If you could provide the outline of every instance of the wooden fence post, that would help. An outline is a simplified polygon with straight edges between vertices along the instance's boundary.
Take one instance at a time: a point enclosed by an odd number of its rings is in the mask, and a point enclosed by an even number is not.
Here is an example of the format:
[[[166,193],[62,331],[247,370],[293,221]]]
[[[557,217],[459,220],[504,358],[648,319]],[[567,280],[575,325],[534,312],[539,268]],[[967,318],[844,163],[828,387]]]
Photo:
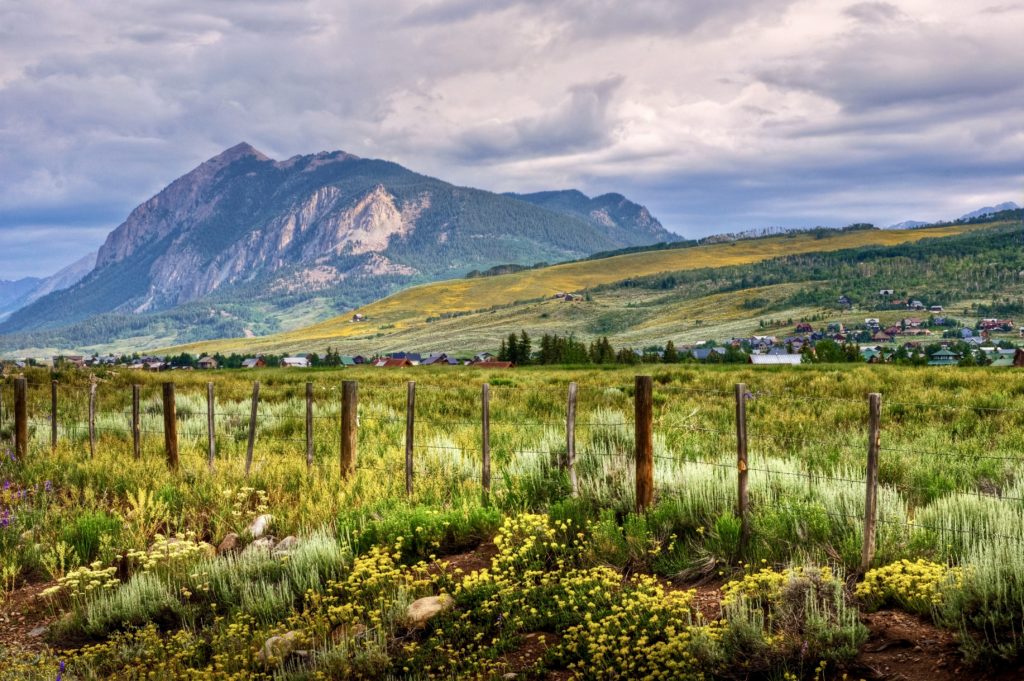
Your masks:
[[[58,435],[58,382],[52,379],[51,384],[51,450],[55,451],[57,447]]]
[[[305,426],[306,436],[306,458],[307,472],[312,468],[314,461],[314,388],[313,382],[307,382],[305,395],[306,399],[306,422]]]
[[[177,471],[179,462],[178,451],[177,423],[176,410],[175,383],[166,381],[163,385],[163,411],[165,447],[168,467],[171,471]]]
[[[27,386],[26,378],[20,377],[15,380],[14,386],[15,390],[14,402],[15,438],[15,452],[18,459],[22,460],[27,456],[28,442]]]
[[[251,404],[251,409],[248,433],[248,438],[244,473],[246,477],[249,475],[253,459],[257,422],[260,385],[259,381],[253,382],[253,390]]]
[[[866,490],[864,524],[864,532],[861,567],[861,571],[865,572],[869,569],[874,557],[876,541],[877,503],[880,438],[881,394],[872,392],[869,396],[868,451],[866,475]]]
[[[746,384],[741,383],[735,385],[736,415],[735,419],[737,443],[737,460],[738,482],[737,513],[741,523],[740,544],[740,551],[744,550],[749,542],[750,532],[749,519],[748,464],[748,439],[746,417],[746,402],[748,393]]]
[[[645,512],[652,503],[654,487],[653,476],[653,382],[651,376],[635,376],[635,459],[636,509],[638,513]]]
[[[88,430],[90,458],[95,457],[96,433],[96,402],[97,384],[94,376],[90,383],[89,389],[88,408]]]
[[[210,471],[213,471],[216,453],[216,424],[215,401],[215,390],[213,382],[207,382],[207,416],[208,438],[208,467]]]
[[[482,387],[481,399],[482,413],[482,430],[481,434],[482,438],[481,444],[482,460],[481,477],[483,501],[485,505],[490,503],[491,479],[490,423],[489,404],[489,383],[484,383]]]
[[[576,473],[576,440],[575,435],[577,398],[578,386],[576,382],[570,382],[568,389],[567,418],[566,429],[567,447],[565,465],[567,469],[570,483],[572,496],[577,497],[579,493],[578,481]]]
[[[340,471],[343,480],[354,473],[356,464],[358,435],[357,431],[358,427],[357,417],[358,411],[358,383],[354,381],[343,381],[342,385]]]
[[[416,385],[415,381],[409,381],[407,387],[407,406],[405,444],[405,478],[407,495],[412,496],[413,492],[413,467],[414,445],[415,415],[415,391]]]
[[[133,384],[132,389],[132,404],[131,425],[133,444],[133,457],[138,460],[141,455],[141,428],[140,395],[141,389],[139,384]]]

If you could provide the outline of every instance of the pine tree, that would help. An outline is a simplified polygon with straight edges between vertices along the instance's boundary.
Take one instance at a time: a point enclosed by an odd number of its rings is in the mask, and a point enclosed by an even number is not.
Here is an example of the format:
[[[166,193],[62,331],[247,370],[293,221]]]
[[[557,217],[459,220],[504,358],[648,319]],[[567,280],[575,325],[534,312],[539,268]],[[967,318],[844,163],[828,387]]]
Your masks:
[[[525,330],[521,330],[518,347],[519,358],[516,360],[516,364],[522,365],[529,364],[531,360],[532,351],[530,338]]]
[[[674,344],[672,340],[668,340],[665,346],[663,359],[664,363],[676,363],[680,360]]]

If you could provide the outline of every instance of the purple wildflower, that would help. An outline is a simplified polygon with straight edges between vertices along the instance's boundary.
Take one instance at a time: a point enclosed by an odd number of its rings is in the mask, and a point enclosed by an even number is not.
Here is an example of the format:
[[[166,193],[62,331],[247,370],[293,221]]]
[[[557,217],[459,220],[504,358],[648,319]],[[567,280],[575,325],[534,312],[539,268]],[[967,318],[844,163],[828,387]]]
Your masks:
[[[59,668],[57,676],[55,681],[62,681],[62,676],[65,670],[65,663],[62,659],[59,663]]]

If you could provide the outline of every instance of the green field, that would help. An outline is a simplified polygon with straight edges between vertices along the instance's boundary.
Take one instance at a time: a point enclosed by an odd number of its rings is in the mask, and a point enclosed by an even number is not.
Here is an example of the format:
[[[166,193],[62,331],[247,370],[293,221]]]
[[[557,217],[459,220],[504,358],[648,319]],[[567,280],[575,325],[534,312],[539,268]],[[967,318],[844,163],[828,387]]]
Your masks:
[[[552,299],[555,293],[581,291],[635,277],[654,276],[664,273],[741,266],[787,256],[839,251],[870,246],[896,246],[924,239],[954,237],[993,227],[991,223],[900,231],[862,230],[828,233],[822,237],[804,233],[667,250],[627,254],[603,259],[582,261],[500,276],[446,281],[410,288],[359,309],[367,321],[353,323],[350,314],[293,330],[259,338],[227,339],[183,345],[164,351],[201,353],[320,352],[329,344],[350,355],[405,350],[465,352],[496,349],[501,337],[522,327],[537,333],[574,331],[583,339],[609,334],[617,343],[663,343],[670,337],[683,340],[725,337],[733,332],[751,333],[758,328],[757,312],[738,306],[742,299],[731,295],[725,303],[714,297],[661,307],[656,296],[634,291],[595,294],[590,302],[568,303]],[[602,316],[618,315],[620,328],[604,334],[600,332]],[[785,313],[794,316],[821,311],[797,308]]]
[[[29,372],[30,447],[25,457],[4,456],[1,549],[6,615],[14,633],[0,640],[0,678],[53,679],[62,660],[65,678],[373,678],[654,678],[859,678],[872,665],[877,617],[909,612],[926,638],[955,640],[951,669],[1018,666],[1024,647],[1018,623],[1024,615],[1024,494],[1019,434],[1024,426],[1024,391],[1014,374],[977,369],[818,365],[781,370],[683,366],[653,368],[654,504],[636,512],[633,370],[529,368],[503,372],[460,369],[217,372],[99,373],[95,453],[90,456],[87,422],[88,373],[59,372],[58,447],[50,448],[50,373]],[[876,547],[869,572],[862,574],[869,392],[882,393]],[[750,540],[743,542],[737,508],[735,384],[748,385]],[[340,476],[340,383],[358,381],[358,433],[354,474]],[[256,545],[246,528],[265,512],[274,537],[297,537],[291,549],[212,554],[230,532]],[[159,381],[176,381],[179,470],[166,468]],[[579,384],[576,444],[577,497],[564,468],[568,382]],[[407,380],[417,381],[412,495],[404,487]],[[481,385],[490,384],[491,492],[482,490]],[[252,379],[261,381],[252,472],[244,476]],[[215,382],[217,455],[211,470],[207,461],[206,381]],[[440,593],[452,607],[420,626],[412,618],[410,603]],[[131,456],[130,385],[141,384],[141,457]],[[306,468],[305,382],[314,383],[313,466]],[[11,438],[12,385],[4,380],[0,437]]]

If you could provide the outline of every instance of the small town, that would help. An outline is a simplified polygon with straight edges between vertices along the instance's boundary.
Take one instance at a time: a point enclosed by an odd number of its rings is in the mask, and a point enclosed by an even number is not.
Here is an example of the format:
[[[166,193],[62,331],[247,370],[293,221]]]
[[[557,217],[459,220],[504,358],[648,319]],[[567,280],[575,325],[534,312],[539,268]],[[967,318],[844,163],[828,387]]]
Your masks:
[[[761,321],[761,327],[791,329],[790,333],[677,344],[671,340],[660,346],[613,349],[606,337],[586,345],[572,338],[543,335],[536,350],[526,330],[502,340],[500,351],[471,353],[397,351],[346,356],[329,347],[322,353],[231,355],[169,355],[111,354],[86,356],[71,354],[0,361],[0,366],[14,371],[28,366],[73,367],[119,367],[140,371],[284,368],[291,369],[362,367],[388,368],[473,366],[479,369],[505,369],[534,364],[673,364],[677,363],[770,365],[774,366],[844,362],[922,366],[979,366],[1024,368],[1024,326],[1018,328],[1012,319],[982,318],[969,327],[945,313],[941,305],[927,306],[916,298],[905,301],[893,298],[893,289],[878,291],[888,310],[904,308],[914,315],[883,323],[880,317],[866,317],[859,323],[797,321]],[[568,302],[582,302],[584,294],[559,292],[553,297]],[[846,295],[837,300],[839,308],[850,311],[854,304]],[[567,347],[569,351],[550,353],[544,347]],[[367,321],[362,313],[354,313],[351,322]]]

